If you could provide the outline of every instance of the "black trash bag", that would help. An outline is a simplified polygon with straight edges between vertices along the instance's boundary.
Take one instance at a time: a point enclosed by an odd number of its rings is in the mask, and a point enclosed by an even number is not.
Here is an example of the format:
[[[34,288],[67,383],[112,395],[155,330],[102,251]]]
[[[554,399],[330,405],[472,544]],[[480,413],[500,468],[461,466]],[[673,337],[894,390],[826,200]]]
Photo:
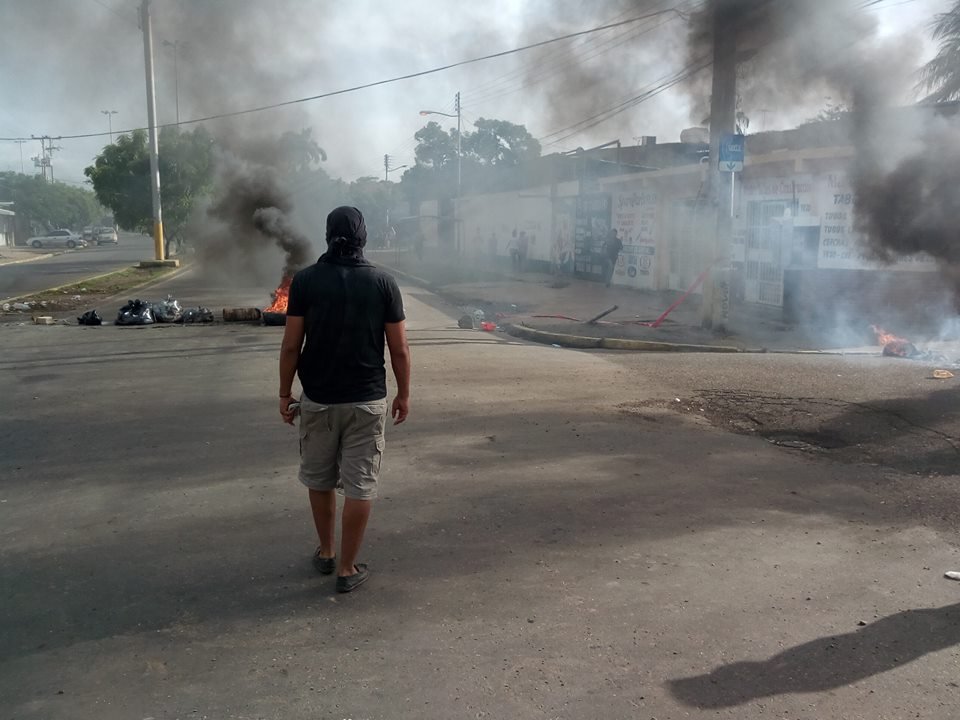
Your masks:
[[[155,316],[150,303],[137,299],[138,300],[128,301],[119,311],[115,325],[147,325],[156,323]]]
[[[205,307],[201,306],[194,308],[187,308],[183,310],[181,316],[175,322],[187,324],[200,323],[210,323],[214,322],[214,312]]]
[[[183,311],[178,301],[171,296],[168,295],[165,300],[157,302],[151,304],[151,308],[155,317],[156,322],[165,323],[174,323],[179,321]]]
[[[103,324],[103,320],[96,309],[85,312],[77,318],[78,324],[82,325],[99,326]]]
[[[474,317],[469,314],[463,314],[458,321],[458,327],[462,329],[474,329]]]

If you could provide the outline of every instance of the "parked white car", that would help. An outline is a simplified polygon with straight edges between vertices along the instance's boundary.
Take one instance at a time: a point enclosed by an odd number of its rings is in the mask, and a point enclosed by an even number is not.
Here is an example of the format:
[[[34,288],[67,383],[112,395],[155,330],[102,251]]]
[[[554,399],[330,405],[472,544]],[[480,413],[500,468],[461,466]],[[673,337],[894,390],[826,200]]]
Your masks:
[[[34,248],[53,247],[63,247],[70,248],[83,247],[87,244],[83,237],[69,230],[53,230],[46,235],[33,237],[29,238],[27,243]]]

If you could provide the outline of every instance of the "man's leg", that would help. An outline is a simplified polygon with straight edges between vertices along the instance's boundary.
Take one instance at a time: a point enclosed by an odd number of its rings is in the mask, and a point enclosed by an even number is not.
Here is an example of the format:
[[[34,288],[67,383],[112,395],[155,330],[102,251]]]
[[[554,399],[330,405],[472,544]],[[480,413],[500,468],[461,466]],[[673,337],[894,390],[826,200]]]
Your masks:
[[[319,557],[326,559],[333,558],[335,554],[335,538],[336,498],[335,491],[331,490],[321,491],[310,489],[309,494],[311,509],[319,541]]]
[[[355,575],[359,570],[356,563],[371,510],[372,502],[376,495],[384,442],[383,435],[388,403],[384,400],[355,405],[349,408],[351,418],[345,422],[342,442],[341,473],[345,497],[341,520],[341,543],[337,573],[340,578]]]
[[[341,540],[338,576],[346,576],[353,575],[356,571],[355,565],[360,549],[371,510],[372,502],[368,500],[360,500],[345,498],[342,514]]]

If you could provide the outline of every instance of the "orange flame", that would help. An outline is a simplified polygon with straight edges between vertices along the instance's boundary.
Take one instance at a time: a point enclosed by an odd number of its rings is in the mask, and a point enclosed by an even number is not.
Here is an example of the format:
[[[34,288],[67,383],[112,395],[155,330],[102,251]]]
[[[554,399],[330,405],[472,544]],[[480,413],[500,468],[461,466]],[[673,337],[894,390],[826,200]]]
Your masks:
[[[289,292],[292,281],[292,277],[288,276],[283,278],[279,286],[272,294],[273,302],[269,307],[265,308],[263,312],[268,313],[274,313],[285,314],[287,311],[289,296]]]
[[[908,358],[916,356],[918,353],[917,348],[909,341],[886,331],[882,328],[875,325],[871,325],[871,329],[875,333],[878,344],[882,346],[883,350],[883,355],[887,356],[904,357]]]
[[[909,342],[905,339],[888,332],[879,326],[871,325],[871,329],[876,336],[877,342],[880,346],[885,346],[891,343],[907,343]]]

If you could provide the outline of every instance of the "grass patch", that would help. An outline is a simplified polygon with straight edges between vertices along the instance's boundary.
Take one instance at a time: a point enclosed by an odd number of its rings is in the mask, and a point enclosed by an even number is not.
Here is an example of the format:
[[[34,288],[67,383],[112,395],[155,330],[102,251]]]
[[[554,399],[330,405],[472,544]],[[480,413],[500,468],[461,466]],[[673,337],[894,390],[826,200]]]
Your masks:
[[[115,272],[81,281],[53,290],[42,291],[19,299],[15,302],[31,304],[31,311],[42,310],[53,312],[90,308],[99,301],[112,296],[124,293],[139,286],[159,279],[176,271],[176,269],[167,267],[149,268],[130,267]]]

